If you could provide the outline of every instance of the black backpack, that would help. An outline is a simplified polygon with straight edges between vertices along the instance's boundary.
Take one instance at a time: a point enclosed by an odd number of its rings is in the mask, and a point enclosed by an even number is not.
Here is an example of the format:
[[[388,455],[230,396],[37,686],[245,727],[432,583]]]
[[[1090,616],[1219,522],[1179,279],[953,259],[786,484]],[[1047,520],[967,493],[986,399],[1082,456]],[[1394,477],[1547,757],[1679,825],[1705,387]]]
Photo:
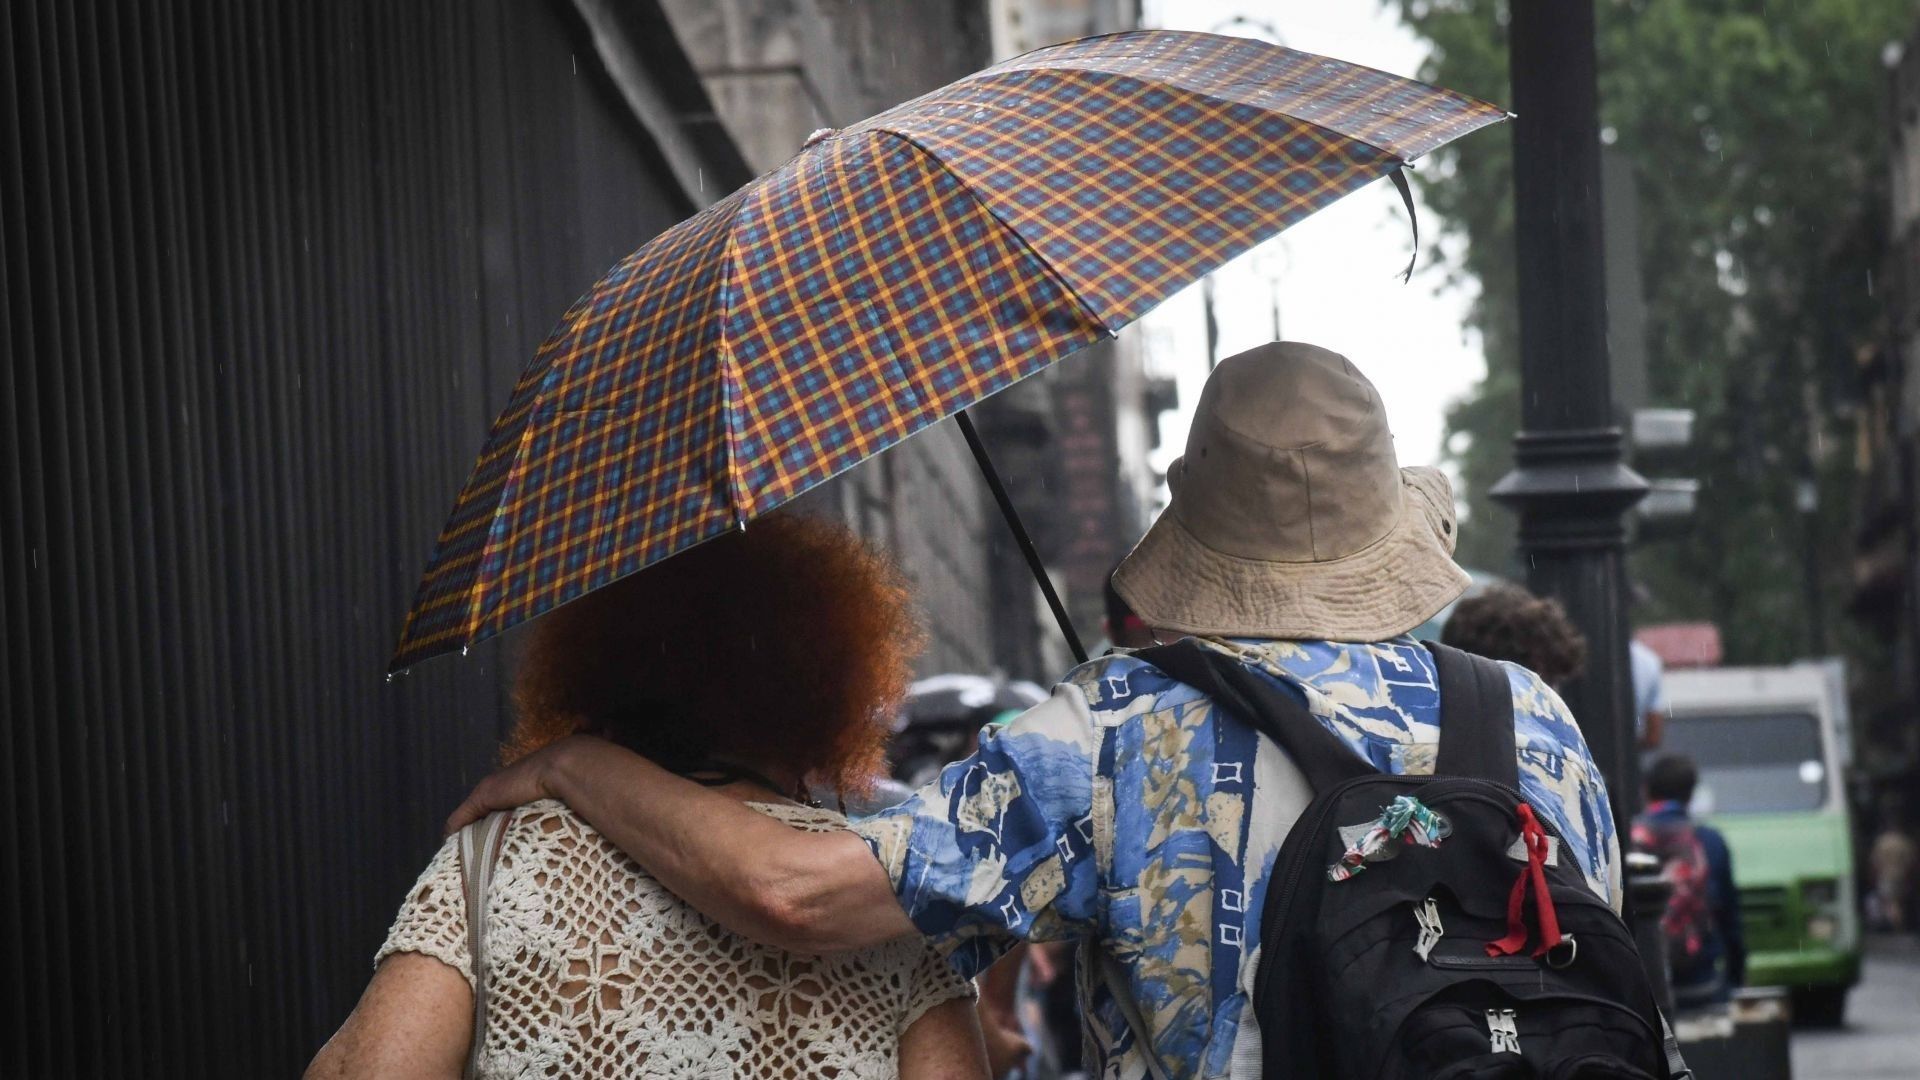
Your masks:
[[[1188,640],[1134,654],[1275,740],[1303,772],[1316,796],[1286,838],[1272,873],[1260,927],[1261,953],[1253,997],[1267,1077],[1469,1080],[1473,1078],[1683,1078],[1689,1075],[1658,1009],[1629,928],[1586,884],[1582,871],[1519,794],[1511,691],[1501,666],[1443,646],[1429,645],[1440,673],[1441,735],[1435,776],[1381,774],[1313,718],[1295,698],[1233,659]]]

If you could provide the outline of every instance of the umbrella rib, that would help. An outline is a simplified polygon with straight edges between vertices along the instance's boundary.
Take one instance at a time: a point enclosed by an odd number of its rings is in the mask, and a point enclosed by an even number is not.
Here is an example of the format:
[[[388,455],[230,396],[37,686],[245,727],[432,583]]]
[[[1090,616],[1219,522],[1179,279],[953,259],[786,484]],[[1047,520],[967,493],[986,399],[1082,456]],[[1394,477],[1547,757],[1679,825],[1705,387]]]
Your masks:
[[[745,494],[738,472],[739,455],[735,425],[735,403],[736,371],[728,333],[736,291],[735,280],[737,265],[735,260],[736,244],[730,219],[723,254],[723,277],[720,287],[718,328],[714,345],[722,382],[720,421],[723,429],[725,453],[725,490],[731,515],[737,527],[744,531],[746,525]]]

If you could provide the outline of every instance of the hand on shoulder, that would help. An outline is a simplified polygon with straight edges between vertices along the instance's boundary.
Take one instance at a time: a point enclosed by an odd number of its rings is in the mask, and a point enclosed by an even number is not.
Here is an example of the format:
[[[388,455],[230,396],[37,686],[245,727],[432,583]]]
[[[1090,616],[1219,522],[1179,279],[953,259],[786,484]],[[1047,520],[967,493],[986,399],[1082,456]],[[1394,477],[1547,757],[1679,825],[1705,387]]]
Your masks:
[[[584,754],[606,753],[620,748],[592,736],[572,735],[555,742],[494,772],[480,782],[447,820],[444,832],[451,834],[494,811],[510,809],[546,798],[566,799],[564,788],[571,764]]]

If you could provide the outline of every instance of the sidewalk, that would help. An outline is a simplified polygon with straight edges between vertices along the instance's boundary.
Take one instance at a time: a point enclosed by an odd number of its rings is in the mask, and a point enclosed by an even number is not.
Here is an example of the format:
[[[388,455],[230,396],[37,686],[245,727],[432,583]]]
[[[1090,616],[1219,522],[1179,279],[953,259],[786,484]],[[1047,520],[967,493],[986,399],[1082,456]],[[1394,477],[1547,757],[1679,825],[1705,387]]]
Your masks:
[[[1791,1039],[1794,1080],[1864,1080],[1920,1077],[1920,943],[1912,935],[1872,937],[1868,940],[1862,980],[1849,998],[1846,1028],[1829,1030],[1796,1029]]]

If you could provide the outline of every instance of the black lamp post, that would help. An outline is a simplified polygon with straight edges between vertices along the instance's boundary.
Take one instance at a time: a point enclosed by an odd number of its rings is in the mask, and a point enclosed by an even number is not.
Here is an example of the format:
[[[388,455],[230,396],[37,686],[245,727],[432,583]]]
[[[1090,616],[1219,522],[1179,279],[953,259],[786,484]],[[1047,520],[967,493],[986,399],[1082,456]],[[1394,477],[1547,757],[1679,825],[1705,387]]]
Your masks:
[[[1639,800],[1625,610],[1623,516],[1647,491],[1647,483],[1622,462],[1622,432],[1614,415],[1607,348],[1593,3],[1589,0],[1514,0],[1509,28],[1513,124],[1523,429],[1515,438],[1515,469],[1489,493],[1519,514],[1519,547],[1533,591],[1560,599],[1589,642],[1587,674],[1565,687],[1565,696],[1604,774],[1623,823]]]

